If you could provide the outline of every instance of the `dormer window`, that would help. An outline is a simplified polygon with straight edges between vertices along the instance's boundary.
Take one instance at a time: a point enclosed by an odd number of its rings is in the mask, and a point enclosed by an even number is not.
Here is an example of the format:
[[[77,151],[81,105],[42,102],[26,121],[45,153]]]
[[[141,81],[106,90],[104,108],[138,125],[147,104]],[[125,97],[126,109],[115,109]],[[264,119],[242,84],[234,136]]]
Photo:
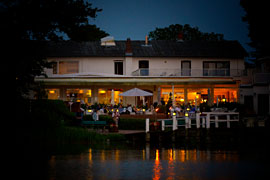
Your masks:
[[[114,39],[114,37],[110,36],[108,36],[101,39],[101,46],[104,46],[106,47],[109,46],[107,47],[111,46],[115,46],[116,45]]]

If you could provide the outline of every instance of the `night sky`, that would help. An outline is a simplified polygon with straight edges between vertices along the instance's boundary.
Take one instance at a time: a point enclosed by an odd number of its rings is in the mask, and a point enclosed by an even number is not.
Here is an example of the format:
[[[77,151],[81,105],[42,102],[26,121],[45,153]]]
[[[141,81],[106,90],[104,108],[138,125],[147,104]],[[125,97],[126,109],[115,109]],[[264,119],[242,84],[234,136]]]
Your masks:
[[[245,12],[241,6],[239,0],[91,0],[93,7],[97,7],[104,10],[98,13],[96,19],[90,21],[115,38],[115,40],[124,40],[129,37],[133,40],[144,40],[145,36],[151,31],[155,30],[156,27],[163,28],[173,24],[189,24],[193,27],[197,26],[201,32],[212,32],[224,34],[224,38],[227,40],[238,40],[247,51],[252,50],[247,44],[249,41],[247,24],[241,19]]]

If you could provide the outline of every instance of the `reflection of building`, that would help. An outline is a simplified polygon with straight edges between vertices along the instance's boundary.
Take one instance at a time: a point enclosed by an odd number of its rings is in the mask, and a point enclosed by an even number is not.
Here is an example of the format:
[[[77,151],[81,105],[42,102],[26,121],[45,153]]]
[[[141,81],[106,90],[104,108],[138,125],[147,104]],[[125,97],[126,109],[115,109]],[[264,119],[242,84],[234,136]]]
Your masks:
[[[171,92],[175,101],[180,104],[188,103],[192,104],[204,102],[212,104],[218,101],[235,102],[239,102],[239,86],[242,73],[244,69],[244,57],[246,53],[239,43],[235,41],[211,42],[187,41],[153,41],[149,42],[141,41],[132,41],[128,38],[127,41],[115,41],[114,43],[94,42],[86,42],[82,43],[70,42],[60,42],[50,44],[46,52],[49,61],[53,62],[53,69],[46,69],[48,78],[37,77],[36,81],[44,83],[48,91],[48,97],[51,99],[59,99],[77,101],[83,101],[90,104],[99,103],[109,104],[113,102],[117,104],[120,102],[124,104],[135,104],[135,97],[123,97],[119,96],[120,93],[135,87],[148,91],[153,93],[153,97],[146,97],[145,102],[149,104],[160,101],[162,99],[167,102]],[[137,100],[138,104],[142,103],[142,98],[138,97]]]

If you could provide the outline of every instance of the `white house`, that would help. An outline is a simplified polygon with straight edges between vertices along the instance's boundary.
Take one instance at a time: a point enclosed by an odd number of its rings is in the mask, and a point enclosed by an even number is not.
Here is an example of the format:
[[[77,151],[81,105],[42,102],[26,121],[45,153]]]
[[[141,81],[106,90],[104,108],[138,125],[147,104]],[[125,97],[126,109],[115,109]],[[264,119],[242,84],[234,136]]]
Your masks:
[[[167,102],[171,92],[176,103],[183,104],[195,104],[195,100],[199,104],[206,101],[211,104],[218,102],[216,101],[237,102],[240,100],[239,89],[241,82],[241,77],[245,68],[244,63],[244,58],[247,54],[240,44],[236,41],[207,42],[197,41],[165,41],[161,40],[143,41],[132,41],[128,39],[125,41],[115,41],[110,38],[104,41],[88,42],[79,43],[67,41],[55,43],[49,43],[46,52],[49,61],[54,62],[53,69],[46,69],[47,78],[41,77],[36,78],[36,82],[44,82],[48,92],[48,99],[60,99],[68,101],[83,101],[89,104],[99,103],[110,104],[112,97],[115,104],[121,103],[125,104],[135,104],[135,97],[124,97],[119,96],[120,93],[135,87],[148,91],[153,93],[153,97],[146,97],[145,101],[148,105],[163,100]],[[138,97],[137,102],[142,104],[142,98]]]

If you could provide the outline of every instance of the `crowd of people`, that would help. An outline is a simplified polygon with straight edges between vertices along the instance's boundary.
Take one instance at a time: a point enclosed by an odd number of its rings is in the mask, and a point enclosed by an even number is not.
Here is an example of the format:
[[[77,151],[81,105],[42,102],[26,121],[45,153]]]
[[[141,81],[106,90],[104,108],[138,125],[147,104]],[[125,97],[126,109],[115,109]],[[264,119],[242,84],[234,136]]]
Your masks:
[[[116,122],[117,122],[121,114],[144,114],[149,111],[149,114],[160,113],[164,113],[168,116],[167,117],[171,116],[175,113],[176,117],[180,117],[185,115],[185,111],[190,113],[194,112],[199,111],[199,108],[196,109],[194,105],[187,104],[186,106],[182,106],[179,104],[175,105],[175,107],[166,105],[165,111],[160,112],[157,103],[154,103],[151,107],[147,109],[142,107],[137,108],[136,106],[129,104],[128,105],[124,107],[124,106],[120,104],[119,106],[111,105],[105,105],[97,104],[94,106],[89,106],[80,102],[81,103],[77,103],[81,105],[77,106],[76,104],[77,110],[71,112],[76,112],[77,115],[78,113],[82,116],[86,114],[92,115],[92,119],[95,121],[99,121],[99,115],[107,114],[111,114],[111,115],[115,121]],[[74,107],[70,109],[74,110]],[[74,103],[72,106],[76,105]],[[86,113],[90,111],[90,113]]]

